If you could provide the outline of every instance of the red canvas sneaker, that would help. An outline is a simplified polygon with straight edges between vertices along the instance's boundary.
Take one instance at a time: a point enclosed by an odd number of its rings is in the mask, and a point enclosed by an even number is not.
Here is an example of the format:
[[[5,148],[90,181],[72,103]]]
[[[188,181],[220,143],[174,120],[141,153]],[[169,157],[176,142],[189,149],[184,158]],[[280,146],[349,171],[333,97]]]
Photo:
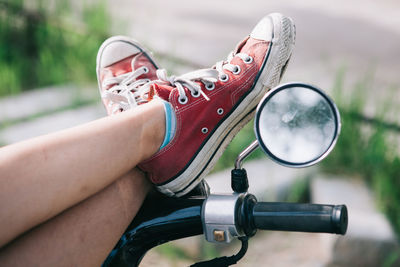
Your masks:
[[[169,77],[161,70],[157,71],[159,80],[152,84],[149,94],[150,98],[154,94],[170,103],[176,118],[175,131],[174,135],[168,144],[149,159],[139,165],[141,169],[148,173],[148,176],[161,192],[171,196],[182,196],[188,193],[198,184],[214,165],[236,133],[250,120],[259,101],[268,90],[276,86],[280,79],[291,54],[295,39],[295,28],[291,19],[278,14],[272,14],[265,17],[258,23],[249,36],[239,43],[234,51],[228,56],[227,60],[219,62],[212,68],[193,72],[177,77]]]
[[[142,101],[137,92],[137,88],[157,78],[156,71],[158,68],[148,51],[137,42],[128,37],[122,36],[115,36],[106,40],[101,46],[98,52],[97,59],[97,65],[96,69],[99,88],[103,103],[109,115],[132,108]]]

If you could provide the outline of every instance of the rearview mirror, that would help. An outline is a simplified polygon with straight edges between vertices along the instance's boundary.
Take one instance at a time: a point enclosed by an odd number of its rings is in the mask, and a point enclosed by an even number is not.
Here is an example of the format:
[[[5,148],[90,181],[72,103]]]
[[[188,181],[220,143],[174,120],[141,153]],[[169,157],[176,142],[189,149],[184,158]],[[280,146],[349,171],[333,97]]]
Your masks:
[[[255,119],[255,131],[258,142],[263,151],[272,159],[282,165],[292,167],[304,167],[312,165],[325,158],[334,147],[340,131],[340,116],[337,108],[333,101],[319,88],[307,84],[299,83],[289,83],[277,87],[272,90],[262,99],[257,108]]]

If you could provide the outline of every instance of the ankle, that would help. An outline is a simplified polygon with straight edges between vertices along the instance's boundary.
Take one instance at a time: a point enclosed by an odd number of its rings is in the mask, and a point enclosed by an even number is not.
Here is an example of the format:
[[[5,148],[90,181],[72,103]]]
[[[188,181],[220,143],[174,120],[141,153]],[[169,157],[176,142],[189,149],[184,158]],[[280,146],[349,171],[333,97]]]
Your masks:
[[[166,131],[165,112],[164,103],[160,100],[155,99],[144,105],[146,105],[150,112],[144,116],[144,120],[145,120],[144,124],[146,127],[141,139],[144,145],[142,147],[145,151],[141,154],[144,155],[143,161],[147,159],[153,155],[158,152],[165,139]]]

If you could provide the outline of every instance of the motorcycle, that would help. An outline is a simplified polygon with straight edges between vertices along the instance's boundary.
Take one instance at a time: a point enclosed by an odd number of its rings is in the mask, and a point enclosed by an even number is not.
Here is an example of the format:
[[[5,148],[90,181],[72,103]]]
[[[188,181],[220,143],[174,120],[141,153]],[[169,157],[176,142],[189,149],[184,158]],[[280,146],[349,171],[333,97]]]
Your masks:
[[[235,239],[239,239],[243,245],[237,255],[222,257],[194,264],[193,267],[210,266],[229,266],[237,263],[246,254],[249,239],[259,230],[314,232],[344,235],[347,229],[348,217],[346,205],[332,205],[266,202],[258,202],[255,196],[248,192],[249,185],[246,170],[242,167],[244,159],[259,147],[274,161],[285,166],[298,168],[311,166],[322,160],[332,151],[340,132],[340,114],[334,102],[320,89],[312,85],[301,83],[289,83],[277,87],[267,93],[257,106],[254,122],[254,128],[257,139],[239,154],[234,164],[234,168],[231,172],[231,180],[232,194],[210,194],[210,187],[203,181],[184,198],[171,198],[155,192],[149,195],[136,216],[102,266],[138,266],[147,251],[154,247],[173,240],[204,234],[207,241],[215,243],[229,243]]]

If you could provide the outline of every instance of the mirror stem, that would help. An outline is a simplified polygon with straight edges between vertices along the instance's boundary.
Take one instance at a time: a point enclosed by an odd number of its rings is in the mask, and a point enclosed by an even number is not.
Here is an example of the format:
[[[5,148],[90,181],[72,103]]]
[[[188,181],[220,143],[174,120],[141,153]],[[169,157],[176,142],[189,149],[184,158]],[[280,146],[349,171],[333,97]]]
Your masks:
[[[245,149],[239,154],[235,162],[235,169],[240,169],[242,168],[242,164],[243,160],[253,152],[259,145],[257,140],[255,140]]]

